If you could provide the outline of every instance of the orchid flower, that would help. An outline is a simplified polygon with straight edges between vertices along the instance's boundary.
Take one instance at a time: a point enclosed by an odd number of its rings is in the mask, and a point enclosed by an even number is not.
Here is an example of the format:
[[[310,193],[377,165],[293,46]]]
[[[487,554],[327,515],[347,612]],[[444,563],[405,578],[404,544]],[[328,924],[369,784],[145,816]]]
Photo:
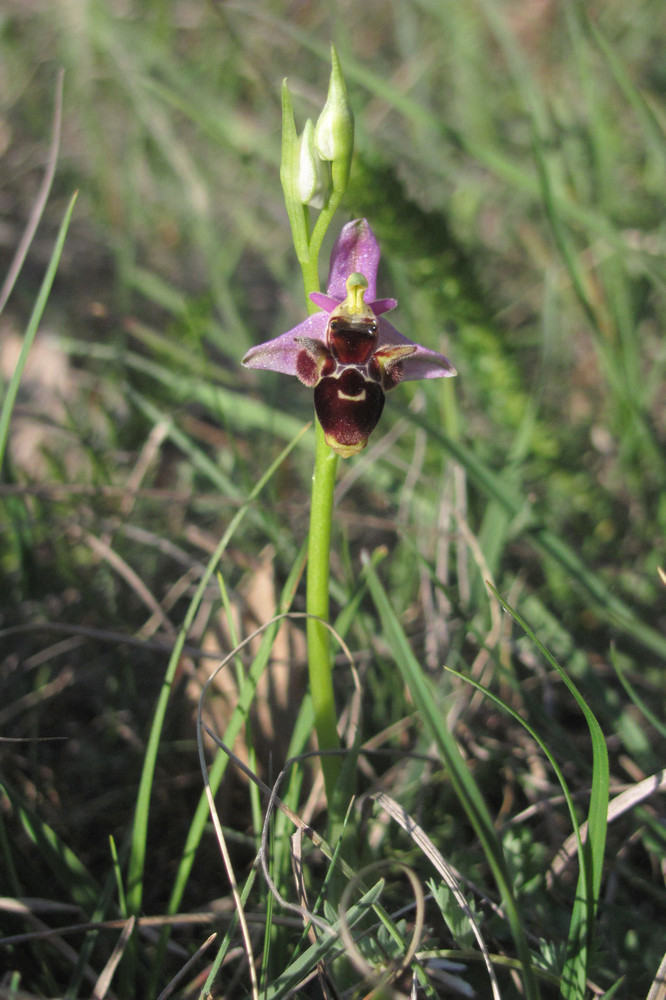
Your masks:
[[[314,388],[315,411],[324,431],[327,444],[339,455],[346,458],[361,451],[379,420],[384,406],[385,393],[403,381],[453,376],[457,372],[446,357],[413,342],[398,332],[382,315],[397,306],[396,299],[376,299],[376,279],[380,255],[379,245],[367,221],[362,219],[345,224],[333,248],[327,293],[313,292],[309,298],[322,310],[276,338],[252,348],[242,360],[243,366],[294,375],[305,385]]]

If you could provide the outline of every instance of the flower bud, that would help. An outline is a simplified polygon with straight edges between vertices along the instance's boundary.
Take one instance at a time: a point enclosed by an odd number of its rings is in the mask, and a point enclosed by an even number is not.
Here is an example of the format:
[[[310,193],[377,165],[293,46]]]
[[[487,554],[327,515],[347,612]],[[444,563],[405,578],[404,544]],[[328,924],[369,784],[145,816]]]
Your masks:
[[[308,204],[315,208],[320,209],[324,206],[328,195],[329,181],[328,170],[315,148],[315,132],[312,120],[307,119],[300,142],[298,188],[301,201],[304,205]]]
[[[333,190],[341,192],[345,190],[349,176],[354,144],[354,122],[340,63],[336,50],[331,46],[332,68],[327,99],[316,125],[314,135],[314,142],[316,150],[322,159],[332,163]]]

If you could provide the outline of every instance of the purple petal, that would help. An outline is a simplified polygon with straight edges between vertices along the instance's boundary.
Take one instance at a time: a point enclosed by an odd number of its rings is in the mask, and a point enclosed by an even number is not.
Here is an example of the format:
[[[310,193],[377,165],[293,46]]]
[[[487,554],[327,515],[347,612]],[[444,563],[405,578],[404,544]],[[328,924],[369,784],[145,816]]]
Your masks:
[[[298,342],[298,338],[309,338],[325,345],[328,317],[326,313],[320,312],[310,317],[292,329],[271,340],[250,349],[241,362],[243,366],[256,369],[274,371],[298,377],[297,361],[299,353],[303,350],[303,344]]]
[[[447,358],[437,352],[428,349],[410,340],[401,334],[386,319],[378,319],[378,348],[408,344],[415,346],[416,350],[413,354],[401,360],[400,364],[401,368],[400,381],[438,378],[456,375],[456,370]]]
[[[369,284],[365,296],[365,301],[370,303],[376,298],[376,278],[380,255],[379,245],[366,219],[361,219],[345,224],[332,250],[327,292],[329,297],[333,297],[341,301],[347,297],[346,281],[350,274],[357,272],[363,274]]]

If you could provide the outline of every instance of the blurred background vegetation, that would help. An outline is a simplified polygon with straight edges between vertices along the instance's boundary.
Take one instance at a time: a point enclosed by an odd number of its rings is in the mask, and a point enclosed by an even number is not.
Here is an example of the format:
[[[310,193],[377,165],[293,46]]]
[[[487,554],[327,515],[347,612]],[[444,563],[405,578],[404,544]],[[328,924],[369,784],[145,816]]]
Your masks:
[[[552,782],[525,735],[477,694],[442,675],[444,663],[493,687],[545,733],[575,790],[589,790],[587,735],[565,692],[527,640],[502,615],[484,581],[491,580],[578,682],[606,733],[615,791],[660,769],[664,732],[647,720],[640,703],[663,715],[666,591],[657,571],[666,564],[666,243],[664,181],[666,174],[666,8],[661,1],[409,0],[207,3],[202,0],[6,0],[0,13],[0,270],[9,269],[45,169],[58,70],[65,68],[62,146],[51,198],[14,292],[0,320],[0,369],[8,381],[71,192],[80,191],[53,292],[17,398],[1,487],[0,717],[4,737],[66,737],[60,741],[0,744],[2,778],[12,790],[1,815],[4,861],[0,895],[82,903],[60,877],[25,817],[47,824],[101,883],[112,869],[108,837],[122,844],[132,818],[148,727],[174,639],[211,550],[267,466],[311,417],[311,393],[280,376],[240,369],[246,349],[294,325],[305,308],[279,184],[280,86],[287,76],[300,126],[324,104],[332,40],[339,52],[356,117],[357,153],[340,221],[367,216],[383,248],[378,294],[400,300],[392,321],[408,337],[449,355],[460,373],[451,383],[412,383],[395,390],[366,453],[342,466],[332,599],[362,670],[365,736],[394,749],[424,746],[362,583],[360,550],[387,547],[381,573],[414,648],[447,699],[461,743],[507,837],[535,939],[566,937],[567,891],[554,899],[545,886],[545,869],[571,829]],[[201,783],[194,743],[194,709],[205,669],[233,644],[232,616],[241,632],[270,619],[306,532],[313,435],[309,432],[286,459],[234,534],[220,567],[229,597],[226,612],[212,583],[187,637],[181,686],[169,712],[152,799],[145,912],[162,913]],[[664,809],[656,798],[612,827],[597,977],[602,988],[627,974],[631,997],[645,996],[663,953]],[[302,640],[294,628],[274,657],[275,674],[246,741],[265,777],[280,766],[303,695]],[[369,775],[411,808],[458,868],[472,875],[479,862],[441,774],[422,784],[422,762]],[[72,981],[71,957],[31,943],[5,950],[7,965],[36,996],[61,995]],[[242,870],[254,857],[256,831],[242,782],[229,779],[222,808]],[[200,911],[228,891],[212,837],[198,855],[182,906]],[[218,695],[222,730],[235,696],[232,681]],[[3,934],[26,930],[26,921],[0,912]],[[617,676],[613,658],[636,692],[631,698]],[[352,687],[341,664],[340,704]],[[201,942],[189,929],[183,947]]]

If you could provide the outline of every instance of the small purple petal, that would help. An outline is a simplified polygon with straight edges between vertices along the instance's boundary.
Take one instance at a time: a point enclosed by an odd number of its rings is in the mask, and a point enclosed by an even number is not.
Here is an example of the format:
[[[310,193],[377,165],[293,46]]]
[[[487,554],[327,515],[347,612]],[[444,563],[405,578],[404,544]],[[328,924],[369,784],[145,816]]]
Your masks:
[[[341,301],[347,297],[346,281],[350,274],[357,272],[362,274],[369,284],[365,295],[365,302],[372,303],[376,295],[376,278],[380,255],[379,245],[366,219],[359,219],[346,224],[343,228],[332,250],[327,295]]]
[[[304,345],[298,341],[304,337],[319,342],[325,346],[328,317],[326,313],[320,312],[310,317],[292,329],[274,339],[251,348],[241,362],[243,366],[256,369],[274,371],[298,377],[298,357]]]
[[[323,310],[327,312],[331,312],[340,305],[340,300],[337,299],[319,292],[314,292],[309,294],[309,299]]]
[[[368,303],[375,314],[377,316],[394,309],[397,307],[397,300],[390,298],[376,300]]]
[[[440,354],[415,343],[401,334],[386,319],[378,319],[378,348],[382,348],[404,344],[414,345],[416,349],[415,353],[401,360],[401,381],[447,377],[456,375],[456,370],[447,358]]]

